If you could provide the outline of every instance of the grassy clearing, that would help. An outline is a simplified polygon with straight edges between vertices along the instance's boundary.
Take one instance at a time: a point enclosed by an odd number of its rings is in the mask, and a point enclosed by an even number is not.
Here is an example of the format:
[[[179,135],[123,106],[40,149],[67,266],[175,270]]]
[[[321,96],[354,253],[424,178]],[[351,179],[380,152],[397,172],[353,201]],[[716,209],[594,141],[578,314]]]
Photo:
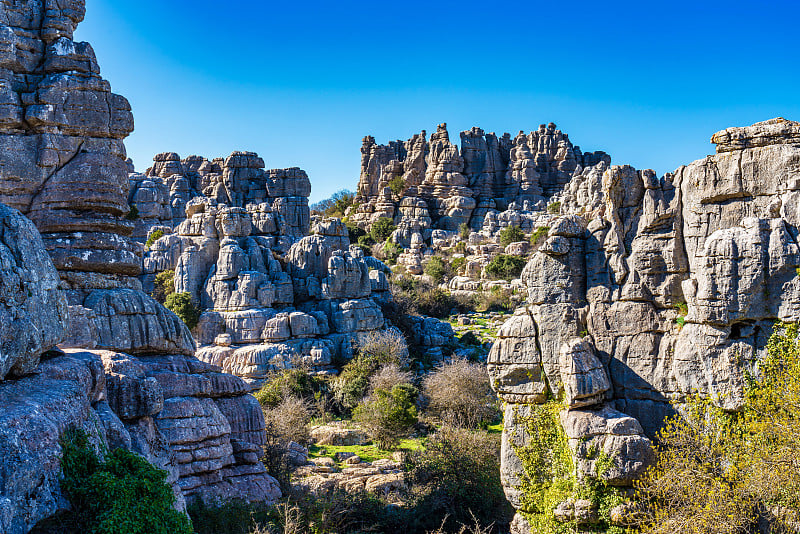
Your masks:
[[[383,450],[376,445],[371,443],[364,445],[341,446],[325,445],[318,446],[313,444],[309,449],[309,459],[325,457],[334,458],[335,454],[341,452],[347,452],[356,454],[364,461],[371,462],[380,459],[391,459],[395,451]],[[399,446],[398,451],[413,451],[420,450],[422,446],[420,439],[402,439]]]

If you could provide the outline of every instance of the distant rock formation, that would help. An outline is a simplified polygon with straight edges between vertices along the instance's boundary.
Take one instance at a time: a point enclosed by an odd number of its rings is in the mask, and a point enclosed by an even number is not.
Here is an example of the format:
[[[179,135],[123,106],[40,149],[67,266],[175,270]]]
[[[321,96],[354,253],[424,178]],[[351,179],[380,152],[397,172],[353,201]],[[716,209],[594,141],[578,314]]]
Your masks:
[[[357,207],[347,215],[364,228],[383,217],[393,218],[398,226],[395,241],[408,248],[412,234],[419,233],[426,243],[435,228],[454,232],[462,224],[467,224],[475,231],[481,230],[488,212],[497,213],[510,209],[542,209],[549,198],[561,191],[574,175],[601,163],[608,165],[611,158],[603,152],[584,153],[571,143],[567,135],[550,123],[527,135],[521,132],[513,139],[508,133],[500,137],[476,127],[460,133],[461,148],[450,142],[446,124],[440,124],[427,141],[425,130],[405,142],[395,141],[379,146],[373,137],[365,137],[362,144],[361,173],[356,196]]]
[[[83,427],[98,442],[131,449],[167,471],[180,505],[199,496],[269,501],[280,497],[280,489],[257,458],[265,439],[263,413],[244,382],[194,358],[195,343],[183,322],[141,291],[143,246],[129,238],[135,229],[128,198],[128,165],[123,140],[134,128],[130,105],[102,79],[91,45],[72,41],[72,33],[85,14],[84,0],[49,2],[0,0],[0,201],[30,218],[42,236],[38,238],[29,222],[7,207],[0,208],[4,223],[0,249],[4,288],[0,311],[3,315],[3,345],[0,357],[0,530],[14,534],[25,532],[63,506],[59,486],[60,437],[69,426]],[[243,173],[234,172],[224,180],[240,180]],[[50,351],[59,342],[68,354]]]
[[[594,443],[615,463],[606,477],[614,485],[629,485],[648,461],[644,434],[652,437],[673,409],[669,402],[682,402],[690,393],[702,393],[726,410],[736,410],[743,402],[745,374],[763,354],[775,321],[800,321],[800,250],[797,239],[800,226],[800,123],[775,119],[744,128],[730,128],[712,136],[718,152],[659,178],[652,172],[619,165],[576,173],[554,198],[560,199],[562,216],[550,225],[549,235],[527,264],[522,276],[528,292],[527,303],[502,328],[488,359],[493,386],[506,404],[501,471],[509,500],[519,508],[521,466],[516,450],[525,444],[524,419],[531,407],[563,392],[569,405],[561,417],[578,469],[593,474],[587,447]]]

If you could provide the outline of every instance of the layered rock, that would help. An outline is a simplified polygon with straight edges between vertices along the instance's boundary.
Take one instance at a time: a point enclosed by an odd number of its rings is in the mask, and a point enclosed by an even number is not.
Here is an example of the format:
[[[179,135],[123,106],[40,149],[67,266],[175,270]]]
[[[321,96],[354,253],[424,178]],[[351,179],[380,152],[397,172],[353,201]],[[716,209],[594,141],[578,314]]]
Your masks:
[[[386,265],[350,246],[346,225],[335,219],[316,219],[311,228],[307,198],[311,189],[306,174],[298,169],[263,171],[264,162],[253,153],[235,152],[223,162],[221,175],[205,160],[198,166],[194,156],[190,159],[199,170],[190,172],[188,162],[173,154],[158,154],[146,180],[158,182],[165,174],[171,177],[197,175],[195,182],[203,186],[202,192],[183,204],[186,216],[174,227],[153,224],[167,234],[154,242],[144,257],[143,286],[150,291],[157,273],[174,269],[175,291],[190,293],[193,302],[202,312],[194,334],[201,347],[198,357],[257,384],[272,371],[302,364],[321,372],[333,371],[333,359],[351,357],[354,343],[365,333],[387,327],[379,305],[389,298]]]
[[[797,196],[800,185],[800,147],[797,142],[798,123],[777,119],[749,127],[728,129],[713,136],[718,152],[659,178],[651,171],[602,164],[576,174],[557,196],[563,215],[550,224],[549,234],[525,268],[522,278],[528,289],[527,304],[500,330],[500,339],[490,354],[490,371],[496,391],[507,402],[504,434],[503,477],[509,498],[517,507],[523,468],[515,451],[524,446],[524,418],[532,406],[563,395],[567,408],[560,417],[580,476],[602,477],[612,484],[629,485],[642,471],[651,457],[644,434],[652,437],[673,409],[671,402],[679,403],[695,392],[708,396],[723,409],[736,410],[743,401],[745,375],[763,352],[775,322],[800,320],[800,294]],[[594,464],[598,451],[615,461],[611,469],[599,472]]]

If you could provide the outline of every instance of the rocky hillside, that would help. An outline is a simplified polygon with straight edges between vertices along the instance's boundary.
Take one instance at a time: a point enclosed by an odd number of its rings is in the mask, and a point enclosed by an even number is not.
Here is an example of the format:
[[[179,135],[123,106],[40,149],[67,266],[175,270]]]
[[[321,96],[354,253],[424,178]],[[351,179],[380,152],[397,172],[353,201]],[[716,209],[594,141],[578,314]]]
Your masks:
[[[517,453],[528,442],[525,419],[533,407],[562,394],[567,406],[560,415],[579,476],[601,476],[613,485],[628,486],[648,463],[650,452],[648,441],[673,409],[670,402],[680,402],[692,393],[704,394],[725,410],[736,410],[743,401],[746,373],[762,355],[776,321],[797,322],[800,317],[800,251],[797,240],[800,218],[796,209],[800,187],[800,123],[776,119],[741,128],[730,128],[712,136],[718,152],[659,178],[651,171],[638,171],[628,166],[612,166],[600,174],[576,176],[564,187],[562,210],[568,213],[551,226],[547,238],[521,274],[528,291],[527,303],[502,328],[488,359],[493,385],[506,404],[504,423],[503,475],[509,500],[525,513],[520,494],[523,464]],[[587,204],[575,195],[575,191],[596,191],[595,200]],[[613,463],[601,472],[596,463],[600,450]],[[523,515],[515,520],[516,532],[527,532]]]

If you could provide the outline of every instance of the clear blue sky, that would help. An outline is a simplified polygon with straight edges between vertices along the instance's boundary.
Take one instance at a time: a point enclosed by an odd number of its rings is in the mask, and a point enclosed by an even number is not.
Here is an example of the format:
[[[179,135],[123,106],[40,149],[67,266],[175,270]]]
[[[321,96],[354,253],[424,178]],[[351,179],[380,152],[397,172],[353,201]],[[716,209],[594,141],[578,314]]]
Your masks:
[[[146,168],[157,151],[222,157],[234,150],[258,151],[270,168],[301,166],[312,180],[312,202],[343,188],[354,189],[358,180],[361,137],[371,134],[384,143],[447,123],[453,140],[472,125],[500,133],[535,129],[541,123],[554,122],[585,150],[605,149],[615,162],[666,172],[714,151],[708,140],[716,130],[780,116],[800,121],[800,1],[788,0],[757,2],[584,2],[580,1],[472,2],[363,2],[171,0],[87,0],[87,15],[75,38],[93,43],[104,76],[132,105],[137,129],[125,143],[139,171]]]

